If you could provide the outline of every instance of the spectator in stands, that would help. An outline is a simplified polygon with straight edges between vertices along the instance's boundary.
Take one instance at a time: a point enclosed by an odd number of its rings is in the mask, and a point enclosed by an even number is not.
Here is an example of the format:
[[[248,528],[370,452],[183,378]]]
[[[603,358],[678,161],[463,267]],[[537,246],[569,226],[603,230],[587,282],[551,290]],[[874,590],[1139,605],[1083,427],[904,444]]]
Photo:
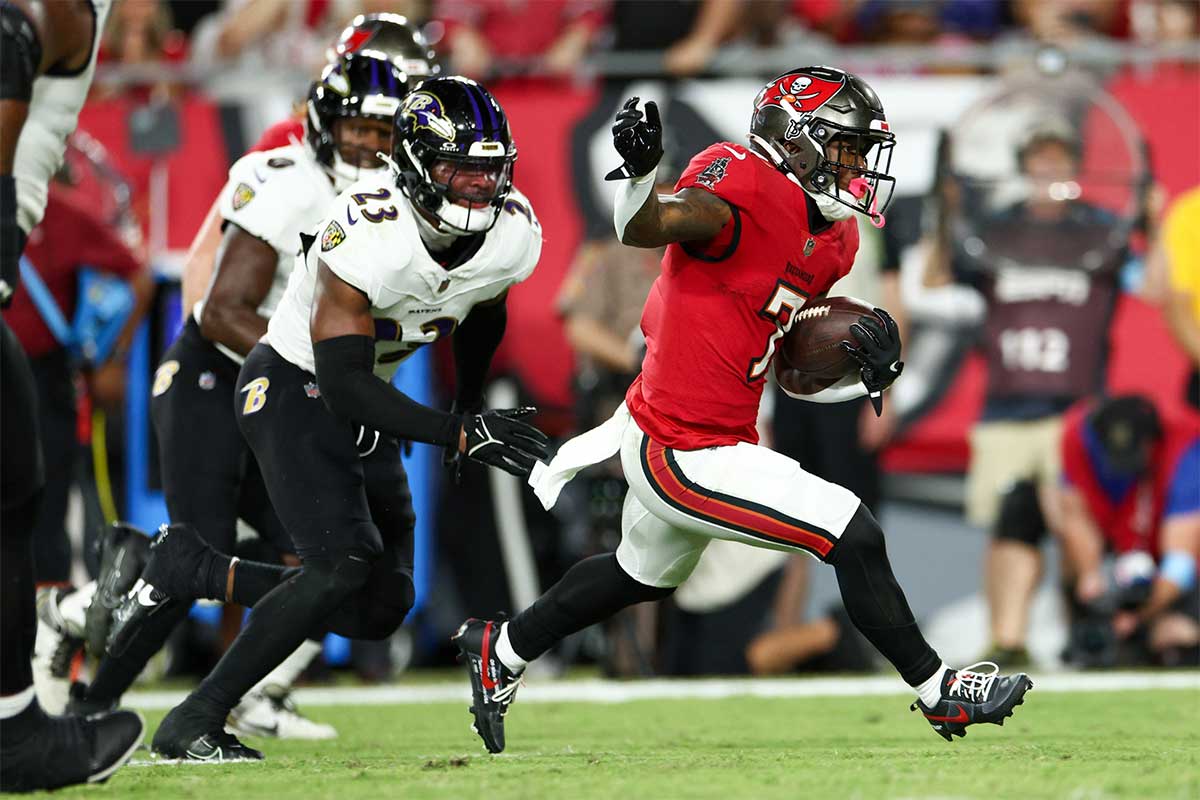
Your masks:
[[[1174,666],[1200,663],[1200,596],[1196,582],[1197,560],[1200,556],[1200,417],[1162,413],[1145,396],[1125,395],[1098,401],[1082,400],[1066,414],[1061,448],[1063,465],[1063,507],[1059,530],[1066,574],[1076,607],[1071,656],[1082,665],[1124,663],[1129,656],[1105,655],[1107,637],[1091,635],[1097,616],[1104,625],[1109,620],[1117,641],[1139,640],[1138,645],[1154,662]],[[1114,587],[1108,587],[1101,567],[1106,550],[1118,558]]]
[[[1013,15],[1017,22],[1035,39],[1041,42],[1067,45],[1102,36],[1124,36],[1127,32],[1127,19],[1123,11],[1124,4],[1118,0],[1013,0]]]
[[[415,20],[428,19],[428,0],[230,0],[223,10],[200,22],[193,35],[193,58],[202,63],[229,61],[252,61],[255,65],[300,71],[305,75],[318,73],[324,62],[327,47],[347,21],[359,14],[390,12]]]
[[[1171,207],[1162,226],[1160,248],[1168,270],[1168,285],[1164,306],[1164,314],[1170,331],[1193,365],[1186,391],[1187,402],[1194,408],[1200,409],[1200,187],[1196,187],[1177,198]]]
[[[169,4],[163,0],[125,0],[115,6],[109,17],[101,43],[99,58],[100,62],[134,66],[148,66],[163,62],[180,63],[187,58],[187,40],[183,33],[174,27]],[[169,82],[155,78],[144,84],[134,84],[124,89],[143,100],[152,97],[162,97],[174,90]],[[98,86],[97,92],[113,92],[112,87]]]
[[[751,674],[770,675],[798,672],[820,672],[845,673],[874,671],[878,663],[872,647],[853,625],[841,604],[834,604],[823,614],[814,620],[778,626],[754,637],[746,651],[745,656]]]
[[[446,26],[445,39],[454,73],[486,82],[499,78],[532,75],[567,77],[574,75],[590,48],[603,19],[598,0],[435,0],[434,17]]]
[[[60,181],[51,182],[44,221],[30,235],[25,255],[68,325],[74,317],[79,296],[79,271],[88,266],[127,280],[135,292],[135,313],[128,318],[107,358],[103,362],[80,364],[65,342],[60,341],[25,280],[4,316],[29,356],[38,392],[41,434],[48,475],[35,537],[35,574],[38,585],[67,585],[70,577],[71,553],[65,526],[68,494],[75,477],[74,465],[78,454],[76,376],[84,378],[91,402],[111,410],[120,408],[124,386],[124,358],[139,320],[149,304],[154,281],[144,262],[97,212],[89,197]]]
[[[1069,190],[1078,175],[1082,144],[1073,128],[1063,120],[1045,120],[1026,135],[1016,155],[1026,198],[997,213],[978,210],[973,232],[959,237],[952,250],[934,254],[927,265],[926,286],[940,286],[956,281],[975,286],[984,296],[987,307],[982,339],[989,371],[984,408],[970,436],[971,452],[966,491],[967,519],[993,533],[984,568],[994,659],[1016,664],[1028,659],[1024,649],[1029,608],[1041,571],[1040,544],[1057,511],[1059,471],[1058,446],[1063,412],[1076,400],[1099,391],[1105,372],[1108,330],[1117,291],[1117,273],[1128,257],[1125,248],[1106,245],[1117,222],[1111,214],[1077,199],[1078,193]],[[977,192],[964,192],[961,203],[982,203]]]

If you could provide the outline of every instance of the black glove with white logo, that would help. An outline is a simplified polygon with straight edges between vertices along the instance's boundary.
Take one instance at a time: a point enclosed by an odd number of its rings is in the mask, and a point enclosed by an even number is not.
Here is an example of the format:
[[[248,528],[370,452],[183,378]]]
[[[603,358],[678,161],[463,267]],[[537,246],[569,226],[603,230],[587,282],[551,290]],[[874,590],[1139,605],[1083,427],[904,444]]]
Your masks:
[[[663,156],[662,137],[662,126],[656,102],[646,102],[644,120],[642,111],[637,109],[639,97],[632,97],[617,115],[612,131],[615,149],[624,160],[623,164],[604,176],[607,181],[639,178],[648,174],[655,168]]]
[[[536,461],[549,458],[548,437],[538,429],[522,420],[535,414],[538,409],[531,407],[523,407],[514,409],[491,410],[476,414],[464,414],[463,419],[463,430],[466,436],[465,449],[460,454],[499,468],[518,477],[527,478]]]
[[[882,392],[891,385],[902,372],[901,343],[898,327],[894,319],[884,309],[874,308],[875,318],[864,315],[855,323],[850,326],[850,331],[860,345],[856,347],[847,341],[841,341],[842,348],[859,363],[861,370],[861,379],[867,390],[877,416],[881,416],[883,407]]]

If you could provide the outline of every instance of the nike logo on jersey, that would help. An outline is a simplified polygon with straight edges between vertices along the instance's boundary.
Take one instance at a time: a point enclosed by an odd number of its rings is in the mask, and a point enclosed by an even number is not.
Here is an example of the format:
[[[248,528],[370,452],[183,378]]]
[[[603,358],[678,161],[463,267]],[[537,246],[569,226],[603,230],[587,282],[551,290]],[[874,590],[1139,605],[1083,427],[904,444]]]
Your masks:
[[[346,215],[347,221],[349,225],[354,225],[358,222],[357,218],[352,217],[350,208],[348,206],[346,209]]]
[[[255,177],[260,184],[266,182],[265,178],[260,172],[257,166],[253,168],[253,173]]]
[[[731,153],[734,157],[740,161],[745,159],[745,154],[739,153],[728,146],[723,144],[724,149]]]

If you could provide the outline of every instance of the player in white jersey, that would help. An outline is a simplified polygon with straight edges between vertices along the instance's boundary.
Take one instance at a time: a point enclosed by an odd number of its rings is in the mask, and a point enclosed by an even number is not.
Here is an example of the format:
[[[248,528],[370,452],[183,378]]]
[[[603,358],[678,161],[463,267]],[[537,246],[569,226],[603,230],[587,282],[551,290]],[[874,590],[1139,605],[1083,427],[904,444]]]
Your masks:
[[[49,717],[39,705],[32,682],[31,665],[36,627],[31,538],[44,474],[35,413],[35,391],[28,361],[10,329],[0,319],[0,377],[3,424],[0,512],[0,791],[29,791],[104,780],[127,760],[142,738],[145,723],[133,712],[117,711],[86,718],[75,716]],[[61,165],[67,138],[75,128],[93,76],[99,35],[109,10],[108,0],[47,2],[32,0],[6,0],[0,4],[0,306],[7,306],[18,285],[18,262],[28,233],[42,220],[49,180]]]
[[[288,573],[275,566],[236,560],[214,550],[185,526],[171,526],[155,540],[137,600],[114,626],[114,641],[137,634],[164,604],[227,594],[253,609],[239,637],[200,687],[166,716],[152,744],[164,756],[183,757],[217,736],[228,712],[251,686],[314,630],[331,630],[353,638],[378,639],[392,635],[413,603],[412,562],[413,512],[399,452],[399,439],[427,442],[522,476],[546,453],[546,436],[523,421],[534,409],[481,410],[485,375],[505,329],[507,289],[530,275],[541,252],[542,230],[527,201],[511,187],[516,154],[504,112],[485,88],[463,78],[434,78],[407,96],[394,121],[391,154],[393,174],[385,180],[360,180],[340,195],[309,236],[265,337],[252,349],[238,377],[237,420],[259,463],[272,502],[293,541],[303,566]],[[415,403],[388,383],[397,363],[423,345],[452,334],[458,376],[454,409],[449,413]],[[227,760],[260,759],[260,753],[228,739],[217,757]]]
[[[172,523],[192,525],[202,539],[222,552],[234,552],[239,517],[278,552],[293,554],[293,545],[273,509],[257,465],[237,427],[233,404],[237,372],[245,356],[263,334],[283,292],[301,246],[301,234],[317,225],[338,193],[360,177],[383,182],[390,173],[377,153],[390,151],[392,118],[406,92],[435,69],[430,52],[417,31],[395,14],[357,18],[351,28],[356,47],[341,52],[309,90],[304,143],[248,154],[235,163],[216,204],[225,230],[207,295],[195,304],[184,328],[159,365],[152,390],[151,413],[157,436],[165,497]],[[320,650],[319,638],[307,641],[279,662],[235,709],[229,725],[244,734],[316,739],[333,738],[337,730],[301,717],[286,696],[293,682]],[[71,707],[85,712],[114,705],[188,610],[190,603],[166,604],[134,637],[112,642],[87,691],[75,691]],[[128,590],[137,573],[125,573],[124,587],[102,570],[99,583],[111,593]],[[219,749],[220,740],[206,743]]]

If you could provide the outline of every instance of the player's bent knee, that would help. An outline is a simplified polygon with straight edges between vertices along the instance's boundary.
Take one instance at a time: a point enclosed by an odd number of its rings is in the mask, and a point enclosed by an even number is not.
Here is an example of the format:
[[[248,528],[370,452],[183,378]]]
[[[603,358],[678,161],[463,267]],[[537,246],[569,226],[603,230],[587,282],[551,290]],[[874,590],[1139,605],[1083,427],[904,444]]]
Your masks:
[[[881,557],[886,559],[886,541],[882,529],[868,508],[861,503],[837,543],[825,558],[826,562],[834,566],[851,557],[861,561],[865,557]]]
[[[1039,546],[1046,534],[1046,525],[1038,498],[1036,485],[1031,481],[1025,480],[1017,483],[1006,493],[1002,499],[996,522],[993,528],[993,535],[997,540],[1023,543],[1034,547]]]
[[[295,580],[303,591],[313,593],[322,604],[328,604],[331,608],[340,605],[345,598],[359,591],[367,584],[374,558],[367,554],[350,552],[333,557],[319,557],[306,559]]]
[[[416,592],[411,579],[405,579],[392,586],[386,595],[378,593],[372,595],[370,607],[367,608],[358,638],[376,640],[389,638],[403,624],[416,599]]]

